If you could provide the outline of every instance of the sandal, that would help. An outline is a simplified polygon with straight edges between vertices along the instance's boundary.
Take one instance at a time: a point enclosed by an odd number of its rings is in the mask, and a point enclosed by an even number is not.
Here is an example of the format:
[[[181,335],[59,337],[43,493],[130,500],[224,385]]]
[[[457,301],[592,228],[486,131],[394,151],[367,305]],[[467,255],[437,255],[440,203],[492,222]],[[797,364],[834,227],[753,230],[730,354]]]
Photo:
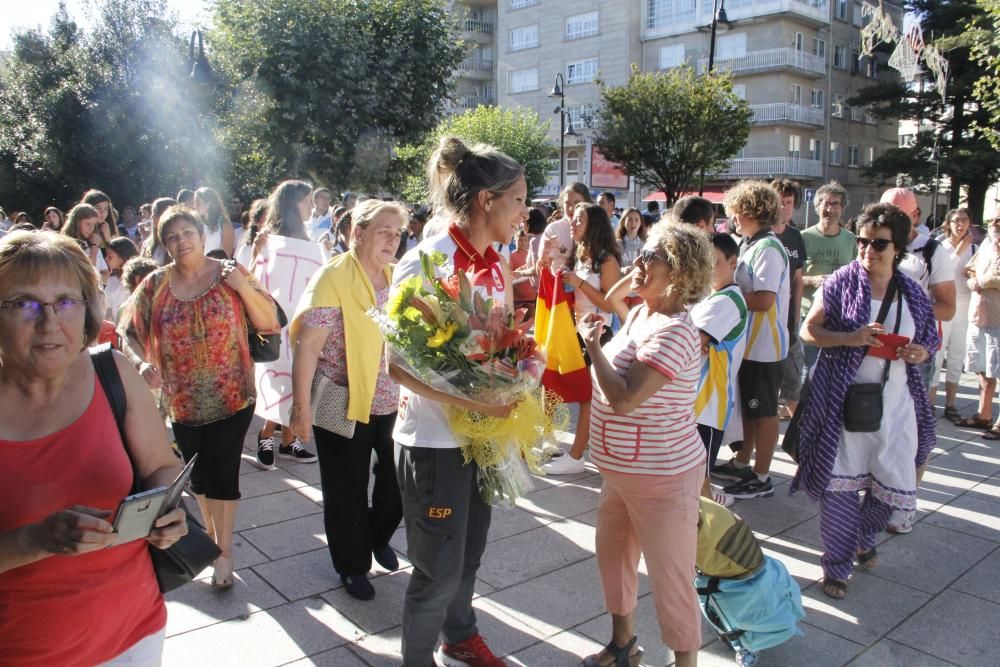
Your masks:
[[[223,591],[231,589],[233,585],[233,563],[232,558],[228,558],[224,556],[219,556],[216,560],[214,566],[214,572],[211,579],[211,587],[217,591]]]
[[[1000,440],[1000,425],[993,425],[985,431],[981,436],[982,439],[989,440],[993,441]]]
[[[943,416],[947,419],[954,422],[958,420],[962,419],[961,414],[956,407],[952,406],[946,406],[944,409]]]
[[[594,654],[586,657],[581,663],[581,667],[639,667],[644,651],[641,647],[636,647],[637,637],[633,636],[625,646],[621,647],[617,646],[613,640],[603,648],[604,650],[612,660],[608,661],[605,657],[603,663],[600,659],[601,653]],[[631,653],[632,649],[636,648],[636,653]]]
[[[857,561],[865,570],[870,571],[876,567],[878,562],[878,556],[877,549],[874,547],[869,550],[862,553],[857,554]]]
[[[831,598],[841,600],[846,596],[847,582],[834,579],[828,577],[823,579],[823,593]]]
[[[991,428],[993,424],[992,420],[981,418],[975,415],[969,417],[957,419],[952,422],[957,426],[962,427],[977,428],[987,430]]]

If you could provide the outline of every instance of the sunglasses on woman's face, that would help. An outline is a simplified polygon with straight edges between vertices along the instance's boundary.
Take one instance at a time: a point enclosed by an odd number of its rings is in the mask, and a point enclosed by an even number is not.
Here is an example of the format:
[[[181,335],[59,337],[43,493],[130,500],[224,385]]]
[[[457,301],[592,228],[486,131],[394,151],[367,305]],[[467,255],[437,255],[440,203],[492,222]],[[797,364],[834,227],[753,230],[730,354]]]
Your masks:
[[[655,259],[665,263],[668,261],[663,257],[656,254],[656,251],[649,249],[642,249],[638,255],[638,259],[645,265],[647,265]]]
[[[878,252],[884,252],[892,242],[891,240],[883,239],[870,239],[861,237],[857,237],[856,241],[859,249],[866,249],[870,247]]]

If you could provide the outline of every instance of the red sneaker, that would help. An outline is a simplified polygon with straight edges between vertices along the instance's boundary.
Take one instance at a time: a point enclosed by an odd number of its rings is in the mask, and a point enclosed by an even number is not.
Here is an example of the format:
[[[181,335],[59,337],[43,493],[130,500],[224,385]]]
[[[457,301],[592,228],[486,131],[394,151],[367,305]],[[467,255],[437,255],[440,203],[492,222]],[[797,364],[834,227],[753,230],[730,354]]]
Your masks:
[[[486,644],[481,635],[477,634],[463,641],[455,644],[442,643],[434,653],[435,662],[441,667],[506,667],[506,663],[495,656]]]

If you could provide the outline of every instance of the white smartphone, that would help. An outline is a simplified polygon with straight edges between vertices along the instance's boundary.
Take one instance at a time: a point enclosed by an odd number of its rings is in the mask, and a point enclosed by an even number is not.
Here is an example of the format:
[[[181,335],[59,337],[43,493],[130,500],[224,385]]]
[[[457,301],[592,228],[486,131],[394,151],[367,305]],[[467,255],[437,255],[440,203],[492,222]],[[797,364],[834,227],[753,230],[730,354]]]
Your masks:
[[[113,522],[114,531],[118,536],[117,544],[121,544],[146,537],[152,531],[155,520],[173,509],[179,504],[181,496],[189,478],[197,457],[196,453],[169,487],[160,487],[128,496],[121,501],[115,514]]]

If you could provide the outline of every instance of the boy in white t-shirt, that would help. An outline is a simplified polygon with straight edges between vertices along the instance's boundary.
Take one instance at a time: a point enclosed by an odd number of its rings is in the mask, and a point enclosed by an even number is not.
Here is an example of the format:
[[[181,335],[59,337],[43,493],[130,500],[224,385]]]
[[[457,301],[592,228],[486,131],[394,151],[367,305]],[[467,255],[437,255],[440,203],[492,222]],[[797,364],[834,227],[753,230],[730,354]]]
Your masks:
[[[743,447],[732,461],[714,468],[713,475],[738,480],[723,490],[737,498],[767,497],[774,494],[769,472],[778,437],[778,391],[782,376],[782,363],[788,352],[788,314],[790,298],[790,270],[788,257],[783,245],[771,231],[780,214],[781,202],[776,191],[763,181],[742,181],[728,191],[725,198],[726,211],[741,235],[740,255],[735,278],[743,292],[750,314],[748,337],[744,359],[738,377],[744,432]],[[750,456],[756,456],[753,468],[749,466]]]
[[[730,235],[723,233],[713,233],[712,238],[716,256],[716,263],[712,281],[713,293],[691,309],[691,321],[699,329],[703,358],[695,408],[698,430],[708,453],[705,479],[702,490],[703,496],[725,506],[733,505],[733,496],[711,489],[708,474],[715,462],[727,423],[734,417],[739,418],[735,397],[737,379],[746,346],[749,313],[742,293],[734,278],[738,255],[738,246]]]

